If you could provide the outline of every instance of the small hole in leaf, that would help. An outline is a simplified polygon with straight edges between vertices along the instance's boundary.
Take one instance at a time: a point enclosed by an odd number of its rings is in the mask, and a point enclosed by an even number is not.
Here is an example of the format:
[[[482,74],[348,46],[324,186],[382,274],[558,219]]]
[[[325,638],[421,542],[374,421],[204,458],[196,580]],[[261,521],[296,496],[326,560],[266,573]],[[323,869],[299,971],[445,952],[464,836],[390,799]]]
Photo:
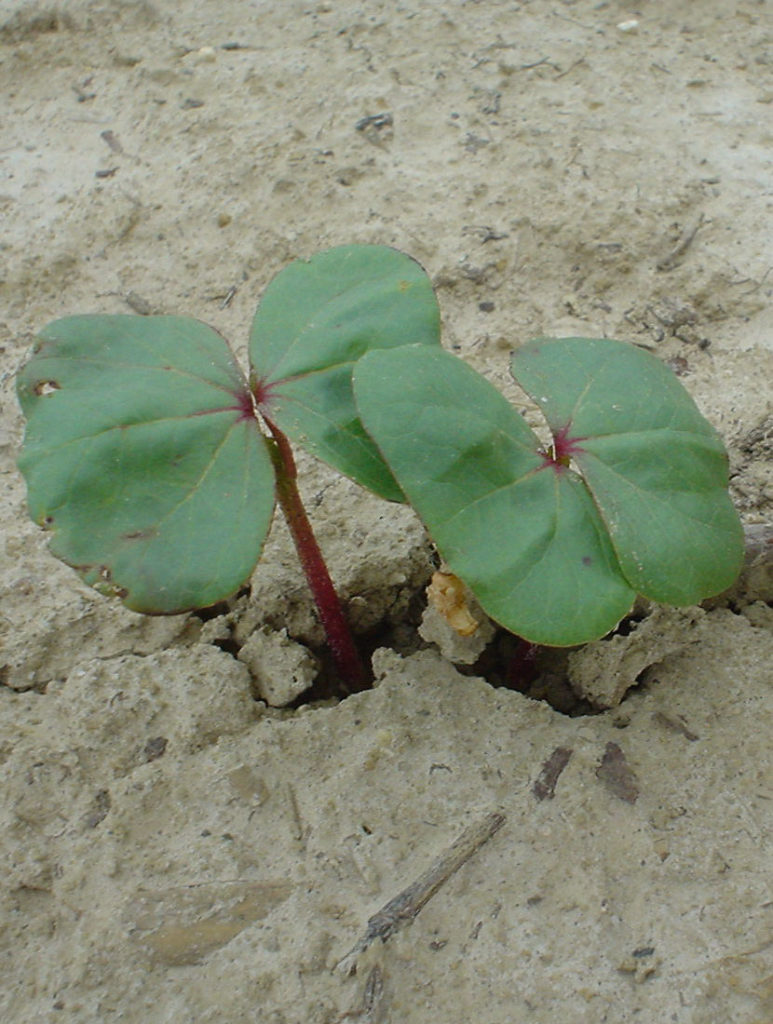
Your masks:
[[[44,380],[36,383],[33,390],[36,395],[40,397],[44,397],[52,394],[56,391],[61,389],[61,386],[56,381],[48,380]]]

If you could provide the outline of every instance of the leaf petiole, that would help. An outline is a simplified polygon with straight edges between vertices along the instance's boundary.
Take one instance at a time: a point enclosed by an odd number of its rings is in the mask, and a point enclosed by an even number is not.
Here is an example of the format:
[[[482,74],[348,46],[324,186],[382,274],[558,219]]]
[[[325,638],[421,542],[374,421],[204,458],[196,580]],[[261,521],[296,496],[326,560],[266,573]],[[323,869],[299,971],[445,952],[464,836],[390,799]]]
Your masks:
[[[264,415],[263,418],[273,438],[268,443],[276,475],[276,495],[289,527],[294,544],[320,616],[337,669],[345,686],[352,692],[363,689],[367,681],[365,670],[356,648],[337,593],[303,505],[297,485],[297,472],[294,458],[288,439],[278,427]]]

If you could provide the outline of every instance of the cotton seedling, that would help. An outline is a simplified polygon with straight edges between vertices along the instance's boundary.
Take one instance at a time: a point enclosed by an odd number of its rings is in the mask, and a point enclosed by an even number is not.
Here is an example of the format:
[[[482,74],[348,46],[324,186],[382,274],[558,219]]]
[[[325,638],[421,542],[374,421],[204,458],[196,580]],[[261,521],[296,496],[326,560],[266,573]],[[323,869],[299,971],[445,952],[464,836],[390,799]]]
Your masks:
[[[335,248],[289,265],[269,284],[258,307],[249,338],[250,370],[245,376],[224,339],[207,324],[184,316],[77,315],[53,322],[40,333],[29,360],[18,375],[17,392],[28,423],[19,465],[27,481],[29,515],[51,533],[50,550],[103,592],[119,596],[129,608],[143,613],[168,614],[209,606],[232,595],[253,572],[278,502],[287,520],[343,682],[352,688],[363,684],[364,673],[339,600],[300,499],[291,440],[388,500],[403,500],[400,488],[358,419],[351,390],[352,366],[365,351],[410,343],[439,345],[439,310],[429,278],[415,260],[387,246],[354,245]]]
[[[637,347],[606,339],[543,339],[524,345],[513,357],[513,375],[543,412],[554,442],[546,449],[516,410],[481,375],[439,346],[439,308],[429,279],[418,263],[390,247],[357,245],[339,247],[290,264],[270,283],[257,309],[249,340],[250,371],[244,375],[222,336],[190,317],[89,315],[57,320],[42,331],[18,379],[18,396],[28,423],[19,465],[27,481],[29,514],[51,534],[50,550],[96,587],[141,613],[168,614],[210,606],[232,594],[251,576],[278,503],[285,515],[343,683],[351,689],[363,685],[364,670],[299,494],[292,441],[388,501],[410,501],[449,566],[497,623],[534,644],[574,645],[606,634],[630,608],[637,594],[674,605],[694,603],[729,586],[742,564],[744,535],[727,492],[727,457],[721,440],[668,367]]]
[[[653,355],[633,345],[609,339],[538,339],[521,347],[512,358],[512,375],[541,411],[552,433],[552,444],[545,448],[520,414],[486,379],[448,351],[414,345],[365,355],[354,369],[354,391],[361,419],[452,572],[466,583],[490,618],[531,643],[556,646],[577,645],[605,635],[630,610],[637,594],[671,605],[692,605],[729,587],[743,562],[743,529],[728,494],[728,459],[721,440],[673,373]]]

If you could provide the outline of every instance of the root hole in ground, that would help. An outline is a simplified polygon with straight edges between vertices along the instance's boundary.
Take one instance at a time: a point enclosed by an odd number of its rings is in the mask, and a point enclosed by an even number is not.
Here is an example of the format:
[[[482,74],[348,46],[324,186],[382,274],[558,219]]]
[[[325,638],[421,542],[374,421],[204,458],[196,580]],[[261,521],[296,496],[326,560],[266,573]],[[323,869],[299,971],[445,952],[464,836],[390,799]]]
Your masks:
[[[498,629],[478,659],[472,664],[455,664],[456,669],[463,675],[485,679],[492,687],[514,690],[535,701],[544,701],[559,713],[572,717],[600,714],[605,710],[579,695],[572,687],[567,669],[569,655],[575,648],[553,648],[534,645],[502,629]],[[308,688],[284,705],[289,709],[343,701],[352,694],[373,688],[373,679],[369,669],[373,653],[380,648],[389,648],[404,657],[435,646],[420,637],[419,627],[426,602],[425,592],[420,588],[410,602],[403,618],[398,623],[385,621],[355,639],[368,675],[365,685],[355,689],[345,686],[338,675],[333,657],[326,646],[303,644],[318,665],[316,677]],[[233,622],[227,630],[222,630],[209,642],[237,659],[243,646],[235,639]],[[204,623],[226,619],[233,608],[228,601],[194,613]],[[643,616],[632,612],[609,637],[627,637]],[[248,596],[246,588],[239,596]]]

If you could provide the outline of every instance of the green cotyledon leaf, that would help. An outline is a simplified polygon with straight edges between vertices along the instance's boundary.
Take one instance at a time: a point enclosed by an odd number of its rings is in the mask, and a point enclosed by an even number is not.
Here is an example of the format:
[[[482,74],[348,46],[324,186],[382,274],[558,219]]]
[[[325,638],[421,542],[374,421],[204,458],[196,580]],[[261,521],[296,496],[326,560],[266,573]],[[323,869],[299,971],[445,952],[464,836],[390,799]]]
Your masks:
[[[30,516],[51,532],[50,550],[100,590],[120,595],[129,608],[148,613],[171,613],[211,604],[232,594],[254,569],[274,511],[274,473],[266,443],[257,426],[247,385],[224,340],[212,329],[190,317],[76,316],[56,321],[43,330],[17,380],[18,397],[28,422],[19,466],[27,481]]]
[[[607,339],[536,339],[514,353],[511,372],[523,389],[538,403],[553,432],[557,454],[569,459],[586,482],[613,545],[623,572],[631,588],[655,601],[677,605],[694,604],[729,587],[740,571],[744,550],[742,526],[728,494],[728,459],[722,441],[672,371],[651,354],[624,342]]]
[[[624,577],[599,512],[581,478],[572,469],[556,463],[541,451],[539,441],[519,414],[491,384],[459,359],[435,347],[410,346],[366,354],[356,365],[353,378],[354,392],[362,420],[451,570],[470,587],[486,612],[504,627],[534,643],[567,647],[597,638],[611,630],[632,605],[636,593]]]
[[[364,430],[353,399],[351,383],[352,368],[363,353],[414,343],[439,347],[440,322],[438,306],[430,280],[418,262],[390,247],[374,245],[347,245],[317,253],[308,260],[297,260],[281,271],[267,287],[254,318],[250,340],[253,388],[261,412],[296,442],[349,477],[388,500],[402,501],[405,497],[372,440]]]

